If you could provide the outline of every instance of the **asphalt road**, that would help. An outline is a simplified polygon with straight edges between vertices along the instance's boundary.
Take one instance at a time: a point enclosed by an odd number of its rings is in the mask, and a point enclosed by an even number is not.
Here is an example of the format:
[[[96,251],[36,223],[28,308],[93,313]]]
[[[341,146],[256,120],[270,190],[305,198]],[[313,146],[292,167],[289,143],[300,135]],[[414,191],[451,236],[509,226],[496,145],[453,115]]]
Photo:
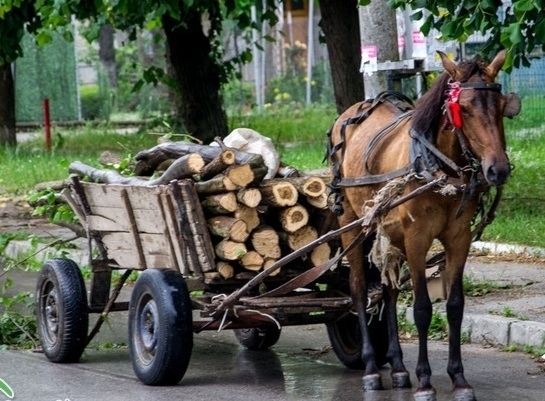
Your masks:
[[[290,327],[284,328],[279,342],[269,351],[247,351],[237,343],[232,332],[206,332],[195,335],[195,346],[187,373],[177,386],[165,387],[151,387],[143,385],[135,378],[126,348],[104,349],[105,344],[118,344],[126,340],[123,324],[114,324],[102,331],[95,343],[101,347],[87,348],[82,363],[61,365],[48,362],[42,354],[25,351],[0,351],[0,378],[10,385],[15,394],[12,400],[43,401],[96,401],[100,400],[131,401],[148,400],[163,401],[178,399],[186,401],[221,400],[238,401],[309,400],[330,401],[353,400],[394,401],[413,400],[412,390],[390,390],[388,369],[383,370],[383,379],[386,390],[364,394],[361,388],[361,372],[349,370],[342,366],[330,350],[326,332],[322,325]],[[511,401],[544,401],[543,373],[537,363],[526,354],[501,352],[497,349],[468,344],[463,347],[466,376],[475,389],[478,400]],[[447,345],[433,341],[430,346],[431,362],[434,373],[433,382],[438,391],[438,400],[450,400],[450,381],[446,373]],[[416,344],[407,341],[403,345],[406,363],[414,383],[414,371],[416,359]],[[7,398],[0,392],[0,401]]]

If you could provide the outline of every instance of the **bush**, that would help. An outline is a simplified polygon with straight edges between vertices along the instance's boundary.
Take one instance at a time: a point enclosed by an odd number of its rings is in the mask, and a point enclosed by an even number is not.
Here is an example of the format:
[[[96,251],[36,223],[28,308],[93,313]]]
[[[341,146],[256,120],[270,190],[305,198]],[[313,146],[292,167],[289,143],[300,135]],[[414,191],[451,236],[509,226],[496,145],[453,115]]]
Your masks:
[[[98,85],[91,84],[89,85],[85,85],[80,87],[80,94],[81,108],[82,118],[85,120],[91,120],[100,119],[104,117],[104,100],[102,96]]]

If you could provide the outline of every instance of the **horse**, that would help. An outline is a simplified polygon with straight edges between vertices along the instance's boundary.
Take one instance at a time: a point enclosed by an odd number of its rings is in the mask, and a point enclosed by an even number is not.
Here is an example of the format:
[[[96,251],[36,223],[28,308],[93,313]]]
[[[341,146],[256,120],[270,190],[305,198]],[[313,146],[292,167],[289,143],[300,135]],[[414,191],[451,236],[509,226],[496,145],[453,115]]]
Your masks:
[[[341,235],[343,249],[352,247],[346,256],[350,268],[349,283],[350,293],[361,331],[361,356],[363,363],[363,391],[383,390],[379,368],[368,328],[366,271],[370,264],[379,265],[382,273],[384,312],[387,323],[388,342],[386,358],[390,366],[393,388],[412,388],[410,376],[404,364],[398,335],[396,305],[399,292],[398,280],[400,267],[404,262],[408,265],[414,296],[414,318],[418,335],[417,384],[414,396],[416,400],[436,400],[436,391],[431,382],[431,370],[428,357],[427,336],[432,316],[432,304],[428,293],[426,274],[426,256],[435,240],[443,246],[445,262],[444,270],[447,286],[446,310],[449,330],[449,353],[447,371],[453,384],[453,399],[458,400],[475,400],[474,390],[464,376],[460,344],[464,302],[462,281],[464,268],[472,240],[471,226],[484,192],[505,184],[513,168],[506,153],[503,117],[512,117],[520,113],[520,100],[515,93],[502,94],[500,85],[494,81],[506,60],[506,50],[501,50],[489,64],[479,59],[457,62],[450,60],[443,52],[438,52],[444,70],[425,94],[413,105],[410,99],[394,92],[385,92],[372,99],[351,106],[337,118],[329,133],[329,161],[332,178],[332,192],[337,195],[334,208],[340,228],[362,218],[381,200],[405,196],[421,188],[419,193],[380,215],[372,236],[368,236],[362,246],[352,246],[362,228],[353,229]],[[371,253],[368,243],[373,240]]]

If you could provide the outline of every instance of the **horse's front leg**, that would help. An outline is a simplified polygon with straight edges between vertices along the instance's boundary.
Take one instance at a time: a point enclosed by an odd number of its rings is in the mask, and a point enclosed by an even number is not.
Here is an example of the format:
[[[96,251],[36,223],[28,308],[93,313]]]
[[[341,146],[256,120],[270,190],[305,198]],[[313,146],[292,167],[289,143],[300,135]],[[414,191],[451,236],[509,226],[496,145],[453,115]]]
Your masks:
[[[449,327],[449,357],[447,371],[453,383],[453,398],[457,401],[475,401],[474,389],[469,385],[464,376],[464,372],[461,354],[461,329],[464,307],[463,278],[463,274],[466,261],[469,250],[471,239],[468,230],[468,235],[457,235],[453,241],[449,242],[445,241],[444,244],[446,255],[446,269],[447,281],[449,289],[446,307]]]
[[[418,340],[419,346],[416,370],[416,374],[418,381],[418,385],[414,396],[416,401],[435,401],[435,396],[436,392],[431,383],[431,368],[429,363],[428,354],[427,338],[432,316],[432,304],[428,294],[427,281],[425,274],[426,268],[426,262],[425,257],[427,248],[426,245],[416,246],[407,247],[407,259],[411,273],[411,277],[413,285],[414,299],[414,318],[418,334]]]

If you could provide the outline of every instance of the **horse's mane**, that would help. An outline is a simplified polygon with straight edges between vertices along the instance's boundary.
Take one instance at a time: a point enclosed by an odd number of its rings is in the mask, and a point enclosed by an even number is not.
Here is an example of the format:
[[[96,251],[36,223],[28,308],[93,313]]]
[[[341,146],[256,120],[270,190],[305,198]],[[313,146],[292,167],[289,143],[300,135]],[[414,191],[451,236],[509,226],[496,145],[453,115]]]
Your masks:
[[[439,128],[439,122],[443,112],[443,108],[445,100],[445,93],[450,76],[445,72],[439,76],[434,84],[418,101],[412,117],[412,128],[417,132],[432,141]],[[470,61],[464,61],[457,65],[464,72],[459,81],[466,82],[472,76],[477,73],[481,73],[484,69],[486,65],[482,60],[478,59]]]

